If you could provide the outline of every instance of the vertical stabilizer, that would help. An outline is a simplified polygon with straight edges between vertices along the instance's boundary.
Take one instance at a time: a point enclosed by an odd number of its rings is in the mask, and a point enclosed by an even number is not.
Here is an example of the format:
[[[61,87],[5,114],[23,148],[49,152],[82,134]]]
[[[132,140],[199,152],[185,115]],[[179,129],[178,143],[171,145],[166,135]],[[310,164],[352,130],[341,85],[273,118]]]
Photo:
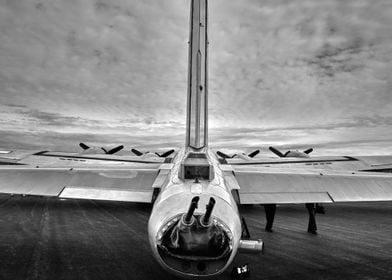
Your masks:
[[[186,146],[197,149],[201,149],[207,146],[208,128],[207,99],[208,95],[207,82],[207,48],[208,44],[207,33],[207,0],[191,0],[190,25],[189,56],[187,110],[187,121],[186,142]]]

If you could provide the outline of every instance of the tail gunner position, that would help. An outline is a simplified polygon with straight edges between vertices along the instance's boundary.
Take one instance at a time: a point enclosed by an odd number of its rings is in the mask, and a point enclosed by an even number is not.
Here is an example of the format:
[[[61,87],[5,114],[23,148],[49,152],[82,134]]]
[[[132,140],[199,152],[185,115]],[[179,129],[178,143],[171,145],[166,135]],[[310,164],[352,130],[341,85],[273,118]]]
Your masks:
[[[208,46],[207,27],[207,0],[191,0],[189,55],[186,141],[185,148],[178,153],[174,161],[169,178],[157,197],[149,221],[149,238],[152,249],[160,264],[166,269],[181,276],[204,276],[217,274],[225,270],[233,259],[240,245],[241,231],[241,223],[236,203],[231,195],[229,187],[225,185],[224,180],[215,155],[208,148],[207,137],[207,97],[208,93],[207,74],[207,50]],[[258,241],[255,251],[260,251],[263,244]]]

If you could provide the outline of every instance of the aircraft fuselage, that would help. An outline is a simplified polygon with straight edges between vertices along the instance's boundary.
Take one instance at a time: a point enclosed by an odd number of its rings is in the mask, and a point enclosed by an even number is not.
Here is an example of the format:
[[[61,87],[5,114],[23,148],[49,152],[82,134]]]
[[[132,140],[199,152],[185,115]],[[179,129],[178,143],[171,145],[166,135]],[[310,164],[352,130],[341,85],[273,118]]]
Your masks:
[[[148,228],[150,244],[155,257],[165,269],[180,276],[204,276],[217,274],[225,270],[236,254],[241,239],[241,222],[237,206],[230,189],[225,183],[223,173],[213,152],[207,148],[200,152],[194,152],[190,149],[181,149],[174,160],[171,173],[155,201],[150,218]],[[191,201],[196,197],[199,198],[198,207],[193,214],[192,223],[183,223]],[[215,201],[211,217],[207,225],[203,223],[202,219],[206,211],[205,207],[212,199]],[[200,167],[199,174],[191,174],[193,169]]]

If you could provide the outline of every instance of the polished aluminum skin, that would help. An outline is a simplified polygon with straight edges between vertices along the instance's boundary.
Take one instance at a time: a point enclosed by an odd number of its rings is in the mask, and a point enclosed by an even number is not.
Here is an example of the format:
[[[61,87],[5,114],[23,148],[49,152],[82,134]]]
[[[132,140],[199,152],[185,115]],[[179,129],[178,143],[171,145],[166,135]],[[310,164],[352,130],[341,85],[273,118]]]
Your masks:
[[[149,239],[152,250],[157,260],[164,268],[170,272],[184,277],[216,275],[225,270],[232,261],[237,252],[241,236],[241,223],[236,202],[234,200],[230,189],[225,183],[222,170],[220,168],[215,156],[210,150],[206,150],[208,162],[212,165],[214,172],[214,179],[210,181],[206,180],[201,180],[197,183],[193,179],[186,180],[182,180],[179,176],[182,163],[191,149],[183,149],[178,154],[176,158],[168,181],[161,191],[155,202],[150,218],[148,227]],[[165,261],[164,256],[158,252],[158,248],[163,231],[171,225],[177,219],[187,212],[190,202],[196,196],[200,197],[199,203],[199,207],[194,214],[195,216],[204,214],[205,210],[204,206],[207,205],[211,197],[216,201],[212,216],[213,222],[222,226],[230,240],[230,253],[228,257],[220,260],[211,260],[205,257],[201,256],[189,262],[183,259],[177,259],[178,264]]]

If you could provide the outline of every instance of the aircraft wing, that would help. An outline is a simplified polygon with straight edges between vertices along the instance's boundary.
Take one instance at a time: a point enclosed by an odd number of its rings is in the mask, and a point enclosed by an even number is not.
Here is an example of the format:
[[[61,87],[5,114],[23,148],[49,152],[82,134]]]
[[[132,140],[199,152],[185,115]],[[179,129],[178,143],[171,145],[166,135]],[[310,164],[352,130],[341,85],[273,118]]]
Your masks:
[[[105,163],[117,164],[122,163],[164,163],[169,160],[166,158],[155,157],[151,158],[144,158],[136,156],[122,155],[94,154],[86,154],[76,153],[60,152],[38,151],[19,150],[15,150],[8,153],[0,154],[0,165],[11,164],[15,164],[19,165],[24,164],[34,164],[36,163],[40,165],[44,164],[47,165],[54,163],[54,166],[59,166],[60,160],[62,164],[67,161],[73,161],[73,163],[78,162],[76,161],[94,163],[98,164]]]
[[[287,164],[304,164],[321,163],[344,162],[354,162],[359,160],[353,157],[343,156],[320,156],[322,157],[299,158],[254,158],[247,160],[240,159],[235,158],[231,159],[225,159],[225,163],[232,165],[262,165],[266,166],[267,165],[271,166]]]
[[[250,158],[246,160],[240,158],[224,159],[220,159],[220,164],[228,164],[234,166],[243,166],[283,168],[317,169],[340,170],[356,170],[376,172],[392,172],[392,156],[362,156],[358,157],[346,156],[313,156],[308,158],[296,158],[292,157],[288,158],[270,158],[264,157]]]
[[[229,185],[240,204],[268,204],[328,202],[381,201],[392,200],[392,174],[365,172],[339,171],[329,170],[311,170],[261,167],[239,166],[230,167],[226,165],[224,173],[225,182]]]
[[[154,166],[143,165],[131,167],[118,168],[114,167],[106,168],[102,167],[98,168],[82,168],[78,167],[70,168],[36,168],[20,166],[8,166],[0,168],[0,193],[47,196],[52,196],[62,198],[87,199],[138,202],[144,202],[149,203],[152,201],[155,189],[159,189],[168,178],[171,168],[171,164],[163,164],[158,167]]]

